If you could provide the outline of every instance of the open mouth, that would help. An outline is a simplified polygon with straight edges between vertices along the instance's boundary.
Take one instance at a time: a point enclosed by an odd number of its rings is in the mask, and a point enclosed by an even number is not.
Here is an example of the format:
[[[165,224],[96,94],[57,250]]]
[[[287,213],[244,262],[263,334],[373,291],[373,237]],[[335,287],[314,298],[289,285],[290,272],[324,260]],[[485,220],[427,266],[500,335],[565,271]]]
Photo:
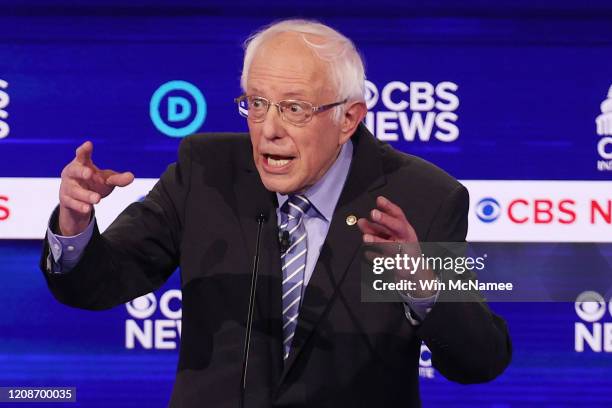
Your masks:
[[[287,156],[271,154],[263,154],[263,155],[267,165],[271,167],[282,167],[287,165],[296,157],[292,156]]]

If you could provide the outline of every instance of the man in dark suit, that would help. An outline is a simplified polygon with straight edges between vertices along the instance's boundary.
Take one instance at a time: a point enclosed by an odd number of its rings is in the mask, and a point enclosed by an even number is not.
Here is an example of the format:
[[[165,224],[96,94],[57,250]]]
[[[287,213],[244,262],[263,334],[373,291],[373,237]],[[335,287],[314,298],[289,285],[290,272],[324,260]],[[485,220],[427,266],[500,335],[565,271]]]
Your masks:
[[[237,406],[246,316],[258,221],[264,218],[248,372],[246,406],[333,406],[419,406],[418,363],[421,340],[431,348],[433,365],[449,379],[464,383],[489,381],[501,373],[509,363],[511,348],[505,323],[480,301],[444,302],[437,293],[402,294],[404,303],[362,303],[358,251],[363,242],[465,241],[467,228],[468,192],[461,184],[435,166],[376,141],[361,122],[365,115],[363,64],[350,40],[326,26],[311,22],[289,20],[272,25],[249,39],[241,84],[246,94],[236,99],[241,113],[248,117],[249,135],[225,134],[187,137],[181,144],[178,162],[170,166],[143,202],[130,205],[102,235],[92,219],[92,206],[118,186],[130,184],[134,175],[98,169],[91,160],[92,144],[88,142],[77,149],[76,159],[63,169],[59,208],[51,219],[42,261],[45,277],[54,296],[67,305],[96,310],[116,306],[158,288],[179,265],[181,270],[183,324],[178,371],[170,406],[180,407]],[[423,269],[418,276],[428,278],[433,273]]]

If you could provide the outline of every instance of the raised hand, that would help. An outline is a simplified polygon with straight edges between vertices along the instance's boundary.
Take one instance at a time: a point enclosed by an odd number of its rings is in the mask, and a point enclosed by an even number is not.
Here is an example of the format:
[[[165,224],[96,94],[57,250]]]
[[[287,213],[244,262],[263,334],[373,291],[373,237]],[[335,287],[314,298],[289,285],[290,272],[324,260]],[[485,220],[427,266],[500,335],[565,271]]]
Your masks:
[[[369,244],[387,244],[394,243],[406,245],[397,246],[383,245],[379,247],[383,252],[389,252],[385,255],[393,257],[400,252],[411,257],[420,257],[421,251],[416,232],[405,216],[404,211],[397,205],[383,196],[378,196],[376,202],[377,208],[371,210],[369,219],[365,218],[358,219],[358,225],[362,233],[363,242]],[[395,270],[396,279],[401,280],[401,279],[417,281],[420,279],[425,280],[435,279],[435,275],[432,270],[421,268],[417,271],[412,273],[401,270]],[[429,297],[435,294],[435,290],[423,289],[418,289],[410,293],[410,295],[418,298]]]
[[[101,170],[92,162],[93,142],[87,141],[77,148],[75,157],[63,170],[61,174],[61,182],[59,194],[60,206],[59,222],[60,234],[68,236],[76,235],[85,230],[90,221],[93,205],[99,203],[101,199],[109,195],[117,186],[122,187],[129,185],[134,179],[134,175],[130,172],[120,173],[109,169]]]
[[[363,234],[363,241],[367,243],[386,243],[395,242],[414,243],[418,242],[418,238],[414,229],[411,224],[407,220],[403,211],[400,207],[383,196],[379,196],[376,201],[377,207],[370,212],[370,219],[363,218],[358,220],[358,225]]]

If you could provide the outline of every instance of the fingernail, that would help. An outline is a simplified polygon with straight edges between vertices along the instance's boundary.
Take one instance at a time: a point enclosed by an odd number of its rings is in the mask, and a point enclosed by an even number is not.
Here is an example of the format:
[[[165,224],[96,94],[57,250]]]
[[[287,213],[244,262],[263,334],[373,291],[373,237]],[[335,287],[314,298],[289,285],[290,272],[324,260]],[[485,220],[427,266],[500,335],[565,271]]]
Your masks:
[[[376,210],[372,210],[371,216],[372,214],[372,219],[376,221],[379,221],[381,217],[381,215],[380,211]]]
[[[365,234],[363,237],[364,242],[369,243],[373,241],[372,236],[368,234]]]
[[[380,201],[382,205],[386,205],[388,204],[388,200],[384,197],[383,196],[379,196]]]

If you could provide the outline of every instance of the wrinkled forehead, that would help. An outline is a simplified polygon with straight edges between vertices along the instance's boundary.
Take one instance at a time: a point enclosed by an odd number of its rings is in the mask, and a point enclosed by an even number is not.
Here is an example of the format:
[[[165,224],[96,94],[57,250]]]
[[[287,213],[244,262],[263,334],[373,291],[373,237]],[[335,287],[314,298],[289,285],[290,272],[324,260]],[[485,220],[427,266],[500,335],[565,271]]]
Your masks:
[[[261,90],[262,87],[275,89],[284,94],[296,94],[300,93],[311,94],[306,96],[318,96],[334,90],[330,73],[330,65],[319,57],[312,48],[304,41],[304,37],[313,44],[321,43],[323,39],[317,36],[291,32],[277,34],[267,39],[260,45],[255,54],[249,70],[247,88],[251,90]]]

